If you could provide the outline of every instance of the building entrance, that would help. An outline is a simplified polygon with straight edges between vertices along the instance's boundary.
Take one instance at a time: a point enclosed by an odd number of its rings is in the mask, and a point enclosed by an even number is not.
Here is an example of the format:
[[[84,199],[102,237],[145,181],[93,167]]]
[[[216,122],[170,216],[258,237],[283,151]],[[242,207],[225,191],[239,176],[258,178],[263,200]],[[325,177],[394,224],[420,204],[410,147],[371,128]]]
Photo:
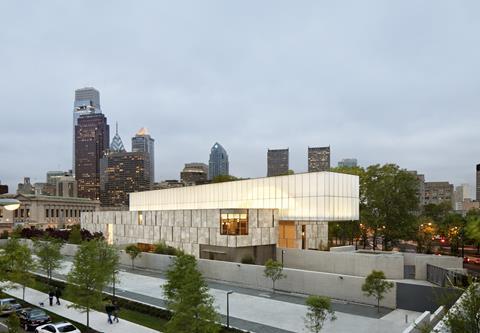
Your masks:
[[[279,221],[279,231],[278,244],[277,246],[281,248],[297,248],[296,239],[296,229],[295,222],[293,221]]]

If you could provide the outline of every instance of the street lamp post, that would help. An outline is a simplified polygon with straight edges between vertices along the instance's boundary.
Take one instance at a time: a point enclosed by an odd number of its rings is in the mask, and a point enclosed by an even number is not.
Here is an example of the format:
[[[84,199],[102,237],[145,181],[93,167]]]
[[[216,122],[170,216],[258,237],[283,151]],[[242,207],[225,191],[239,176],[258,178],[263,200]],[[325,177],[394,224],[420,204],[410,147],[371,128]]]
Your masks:
[[[229,328],[229,295],[233,293],[233,291],[228,291],[226,295],[227,295],[227,328]]]

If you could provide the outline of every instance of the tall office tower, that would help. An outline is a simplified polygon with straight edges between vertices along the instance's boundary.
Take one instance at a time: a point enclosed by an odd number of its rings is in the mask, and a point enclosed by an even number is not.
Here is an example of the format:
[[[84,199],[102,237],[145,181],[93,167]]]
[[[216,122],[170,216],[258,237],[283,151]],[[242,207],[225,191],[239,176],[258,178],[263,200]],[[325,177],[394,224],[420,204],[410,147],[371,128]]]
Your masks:
[[[150,182],[152,185],[155,181],[155,163],[154,144],[154,140],[149,134],[147,128],[141,128],[132,139],[132,152],[145,152],[149,154],[150,166],[150,170],[149,174],[150,178]]]
[[[283,175],[287,175],[289,168],[289,148],[285,149],[268,149],[267,156],[267,177]]]
[[[338,167],[348,167],[352,168],[353,167],[357,167],[357,159],[353,158],[345,158],[338,162]]]
[[[308,147],[308,172],[330,171],[330,146],[326,147]]]
[[[150,155],[146,152],[111,151],[106,153],[100,162],[101,175],[100,182],[100,199],[102,206],[117,207],[128,207],[129,203],[129,193],[140,191],[146,191],[151,189],[150,164]]]
[[[220,175],[229,175],[229,166],[228,155],[226,151],[219,143],[215,143],[211,149],[209,160],[209,164],[208,179],[211,180]]]
[[[463,204],[465,199],[471,198],[469,193],[470,191],[468,184],[465,183],[455,187],[454,196],[454,209],[460,211],[464,210]]]
[[[76,179],[78,183],[78,193],[79,197],[89,198],[95,200],[99,200],[100,196],[100,160],[108,148],[109,142],[109,128],[106,117],[102,114],[81,115],[78,120],[78,124],[75,128],[75,159]]]
[[[110,150],[116,152],[123,152],[127,151],[125,149],[122,141],[121,138],[118,133],[118,122],[116,125],[116,131],[115,136],[114,136],[110,145]]]
[[[79,89],[75,90],[75,96],[73,114],[73,130],[72,169],[73,175],[75,175],[75,168],[76,164],[75,159],[75,154],[76,150],[75,145],[75,128],[78,124],[78,120],[82,115],[95,114],[102,113],[100,105],[100,95],[99,91],[94,88],[90,87],[86,87]]]
[[[207,182],[208,176],[208,166],[204,163],[186,163],[183,169],[180,174],[180,178],[182,182],[189,186],[192,185],[203,184]]]
[[[476,201],[480,201],[480,164],[477,164],[476,167]]]

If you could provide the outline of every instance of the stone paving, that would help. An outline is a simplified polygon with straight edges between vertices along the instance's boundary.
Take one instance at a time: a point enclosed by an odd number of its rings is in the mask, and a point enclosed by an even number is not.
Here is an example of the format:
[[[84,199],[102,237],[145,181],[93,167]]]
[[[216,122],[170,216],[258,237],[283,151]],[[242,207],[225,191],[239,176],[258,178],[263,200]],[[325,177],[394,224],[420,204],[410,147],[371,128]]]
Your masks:
[[[271,333],[304,332],[304,319],[307,309],[304,303],[305,298],[301,296],[276,294],[264,291],[242,288],[214,282],[209,284],[211,293],[215,300],[215,304],[220,314],[226,315],[226,290],[233,290],[234,292],[230,297],[230,322],[234,326],[260,333]],[[336,312],[337,320],[333,322],[327,322],[321,332],[344,332],[373,333],[387,332],[391,333],[402,332],[420,313],[397,309],[391,312],[385,309],[378,316],[376,308],[370,306],[333,301]],[[118,296],[135,300],[155,306],[164,307],[162,286],[165,282],[162,273],[140,270],[131,271],[122,266],[119,276],[116,292]],[[60,273],[59,279],[69,271],[71,263],[66,261]],[[408,319],[405,323],[405,314],[408,314]]]

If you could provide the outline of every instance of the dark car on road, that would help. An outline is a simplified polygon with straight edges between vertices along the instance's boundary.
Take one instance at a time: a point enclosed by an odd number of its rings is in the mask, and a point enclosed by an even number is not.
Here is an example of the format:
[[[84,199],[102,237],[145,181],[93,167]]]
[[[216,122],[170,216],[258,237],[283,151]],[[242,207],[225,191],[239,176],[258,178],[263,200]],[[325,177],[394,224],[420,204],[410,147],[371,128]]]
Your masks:
[[[50,316],[46,314],[46,312],[40,309],[36,308],[26,308],[21,310],[18,314],[20,321],[21,326],[23,327],[25,331],[33,330],[37,327],[51,322]]]

